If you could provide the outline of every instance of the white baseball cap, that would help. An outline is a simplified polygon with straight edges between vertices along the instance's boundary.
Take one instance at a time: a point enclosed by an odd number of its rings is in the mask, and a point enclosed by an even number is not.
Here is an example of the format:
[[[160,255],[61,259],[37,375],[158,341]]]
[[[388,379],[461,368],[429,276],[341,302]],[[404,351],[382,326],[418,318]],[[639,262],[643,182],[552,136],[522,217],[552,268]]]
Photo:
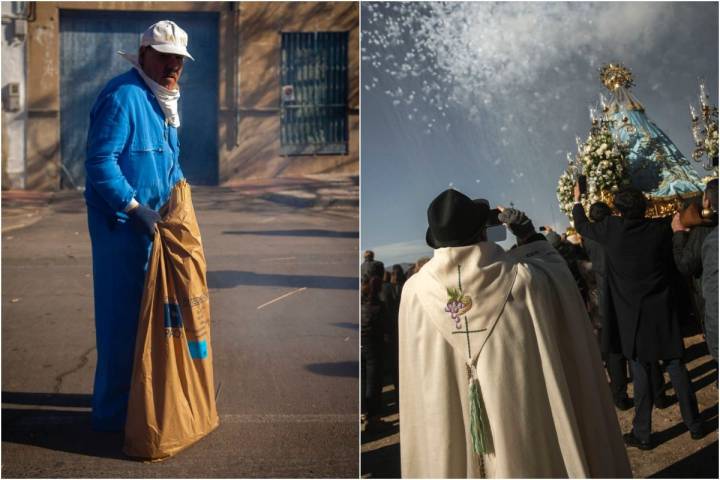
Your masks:
[[[187,57],[194,61],[194,59],[187,50],[188,38],[187,33],[174,22],[167,20],[163,20],[152,25],[142,34],[141,39],[140,46],[150,46],[155,50],[162,53],[180,55]]]

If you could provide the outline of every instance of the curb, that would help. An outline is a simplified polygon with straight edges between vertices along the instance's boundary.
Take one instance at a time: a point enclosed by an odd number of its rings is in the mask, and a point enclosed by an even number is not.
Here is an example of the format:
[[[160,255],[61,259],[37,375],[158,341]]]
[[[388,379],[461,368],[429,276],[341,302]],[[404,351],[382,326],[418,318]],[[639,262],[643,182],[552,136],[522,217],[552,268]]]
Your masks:
[[[325,208],[338,207],[359,207],[359,198],[356,196],[352,198],[344,197],[326,197],[306,194],[302,195],[292,194],[280,192],[273,192],[260,195],[262,199],[276,203],[296,208],[325,207]]]
[[[280,192],[272,192],[260,195],[260,198],[268,201],[297,208],[306,208],[314,206],[318,203],[318,199],[313,195],[299,195]]]
[[[35,191],[27,190],[8,190],[2,192],[2,227],[0,234],[4,234],[31,226],[45,217],[55,196],[56,192]]]

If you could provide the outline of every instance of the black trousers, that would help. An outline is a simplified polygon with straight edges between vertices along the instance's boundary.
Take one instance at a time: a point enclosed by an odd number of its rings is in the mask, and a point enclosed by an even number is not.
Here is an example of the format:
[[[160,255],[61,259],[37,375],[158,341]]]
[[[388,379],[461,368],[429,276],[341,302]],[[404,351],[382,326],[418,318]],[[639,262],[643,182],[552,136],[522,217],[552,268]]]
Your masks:
[[[371,417],[381,414],[382,407],[383,363],[383,348],[382,339],[363,339],[361,347],[361,387],[362,391],[361,400],[361,411]]]
[[[616,403],[628,397],[627,392],[627,386],[629,382],[628,373],[628,361],[622,354],[614,353],[607,353],[606,366],[610,380],[610,386],[613,398]],[[651,367],[650,380],[652,384],[653,401],[664,395],[663,387],[664,380],[661,368],[657,362],[653,362],[650,366]]]
[[[610,353],[607,356],[606,366],[608,373],[613,400],[617,402],[627,397],[627,386],[628,382],[627,365],[627,361],[622,355],[622,354]]]
[[[633,420],[633,427],[634,435],[640,440],[649,441],[652,429],[651,422],[653,400],[657,393],[652,381],[653,371],[652,363],[633,360],[631,364],[633,375],[635,416]],[[677,396],[683,421],[688,429],[693,432],[700,430],[701,426],[697,402],[685,364],[681,359],[663,360],[663,362]]]
[[[393,335],[391,334],[387,343],[386,346],[384,362],[386,364],[386,368],[392,379],[393,384],[395,388],[395,394],[399,395],[399,370],[398,357],[399,353],[398,348],[398,339],[397,335]]]

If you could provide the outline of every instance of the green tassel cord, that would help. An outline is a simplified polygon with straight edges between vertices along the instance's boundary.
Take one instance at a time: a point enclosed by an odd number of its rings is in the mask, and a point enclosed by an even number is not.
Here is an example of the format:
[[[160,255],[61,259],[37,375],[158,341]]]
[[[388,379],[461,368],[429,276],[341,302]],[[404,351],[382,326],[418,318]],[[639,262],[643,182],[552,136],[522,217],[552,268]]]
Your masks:
[[[470,430],[473,446],[473,451],[478,455],[489,453],[489,433],[484,421],[483,405],[480,393],[480,387],[475,375],[470,374],[469,383],[469,398],[470,420]]]

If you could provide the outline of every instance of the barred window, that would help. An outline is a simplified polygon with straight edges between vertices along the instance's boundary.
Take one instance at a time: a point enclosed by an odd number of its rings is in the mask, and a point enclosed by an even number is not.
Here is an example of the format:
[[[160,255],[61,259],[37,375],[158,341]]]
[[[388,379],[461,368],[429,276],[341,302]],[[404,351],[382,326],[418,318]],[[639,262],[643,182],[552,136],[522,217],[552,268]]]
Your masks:
[[[281,77],[281,153],[285,155],[341,154],[345,156],[348,152],[348,107],[347,103],[348,85],[348,32],[282,32]]]

